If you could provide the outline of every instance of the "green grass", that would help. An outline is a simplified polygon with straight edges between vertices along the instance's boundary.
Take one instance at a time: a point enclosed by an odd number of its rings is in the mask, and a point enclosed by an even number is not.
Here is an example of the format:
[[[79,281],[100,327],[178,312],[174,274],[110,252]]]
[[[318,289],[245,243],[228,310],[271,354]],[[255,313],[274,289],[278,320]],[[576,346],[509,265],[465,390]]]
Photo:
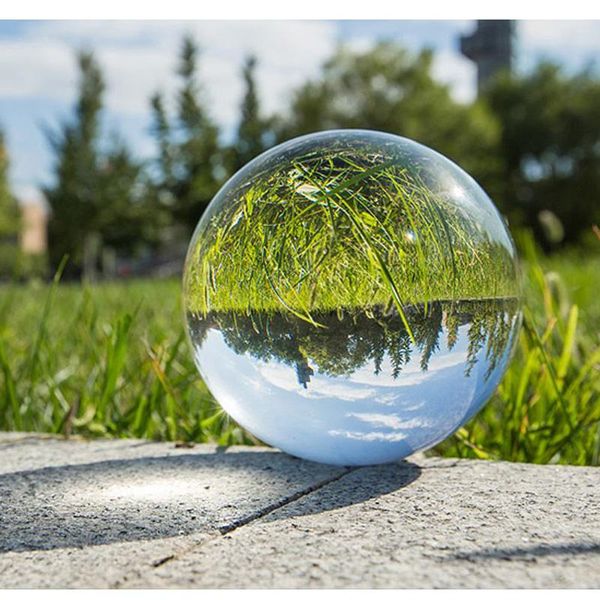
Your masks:
[[[48,432],[89,436],[141,437],[164,440],[215,441],[223,444],[255,442],[219,410],[195,370],[183,331],[179,283],[175,281],[141,281],[129,283],[109,283],[92,286],[39,284],[3,286],[0,291],[0,429]],[[600,464],[600,299],[597,292],[600,257],[558,257],[546,262],[543,270],[529,249],[526,253],[528,265],[524,267],[526,317],[517,352],[500,387],[486,408],[468,425],[433,451],[447,455],[577,464]]]
[[[182,325],[179,281],[140,281],[129,283],[108,283],[95,286],[61,285],[49,286],[35,285],[2,287],[0,296],[0,429],[76,434],[87,436],[129,436],[174,440],[216,441],[222,444],[243,443],[250,439],[219,410],[195,370]]]

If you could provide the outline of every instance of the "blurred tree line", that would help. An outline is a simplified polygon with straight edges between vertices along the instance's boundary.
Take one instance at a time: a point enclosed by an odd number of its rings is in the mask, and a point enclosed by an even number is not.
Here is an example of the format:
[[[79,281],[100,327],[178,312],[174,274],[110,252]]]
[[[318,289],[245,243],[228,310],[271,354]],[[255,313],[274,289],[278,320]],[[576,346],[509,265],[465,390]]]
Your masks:
[[[119,256],[134,256],[171,243],[184,248],[202,212],[221,185],[241,166],[270,146],[301,134],[332,128],[376,129],[405,136],[430,146],[458,163],[482,185],[514,227],[529,227],[547,251],[574,244],[585,244],[600,216],[600,79],[590,70],[571,75],[555,64],[543,63],[526,75],[504,73],[495,78],[474,103],[456,103],[447,87],[432,76],[433,53],[428,49],[415,54],[393,43],[383,41],[364,53],[342,47],[323,65],[320,75],[293,91],[287,112],[279,115],[264,115],[256,82],[257,59],[249,55],[242,68],[244,90],[236,136],[226,144],[208,108],[206,93],[198,74],[199,49],[192,38],[183,39],[177,72],[179,84],[172,103],[158,92],[149,100],[157,158],[149,163],[140,162],[117,135],[108,136],[100,129],[105,85],[101,69],[90,51],[78,54],[79,92],[72,118],[47,134],[54,154],[54,183],[43,190],[50,208],[49,235],[50,262],[54,268],[67,253],[71,276],[97,267],[104,248]],[[0,138],[0,243],[15,233],[14,208],[6,182],[6,158]]]

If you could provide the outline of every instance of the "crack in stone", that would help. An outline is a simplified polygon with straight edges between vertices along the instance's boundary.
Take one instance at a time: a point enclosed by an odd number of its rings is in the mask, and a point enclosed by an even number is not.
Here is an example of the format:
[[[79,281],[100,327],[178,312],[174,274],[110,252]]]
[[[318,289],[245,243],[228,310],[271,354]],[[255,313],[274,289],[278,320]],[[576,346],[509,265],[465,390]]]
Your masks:
[[[242,518],[236,520],[228,525],[217,527],[215,533],[209,534],[207,538],[197,543],[193,543],[188,547],[174,554],[170,554],[163,557],[152,562],[150,566],[154,569],[159,568],[165,564],[181,558],[199,546],[211,542],[253,522],[266,516],[274,511],[298,500],[313,493],[326,486],[336,482],[353,472],[358,470],[362,467],[346,467],[342,472],[305,488],[268,505]],[[119,587],[129,578],[125,578],[113,583],[115,587]],[[137,576],[141,576],[141,571]]]
[[[301,490],[289,496],[283,498],[245,517],[239,519],[228,525],[224,526],[218,528],[219,534],[224,535],[230,533],[238,528],[248,524],[253,521],[263,517],[280,508],[286,505],[312,493],[326,486],[339,480],[357,469],[346,467],[344,471],[339,474]]]

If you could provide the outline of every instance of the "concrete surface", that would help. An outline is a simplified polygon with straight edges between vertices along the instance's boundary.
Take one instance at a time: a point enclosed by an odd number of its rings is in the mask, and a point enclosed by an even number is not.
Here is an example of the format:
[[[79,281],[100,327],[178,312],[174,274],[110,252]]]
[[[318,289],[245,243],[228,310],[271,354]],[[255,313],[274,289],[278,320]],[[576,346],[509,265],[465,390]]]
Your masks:
[[[239,447],[223,451],[207,444],[185,449],[172,443],[154,443],[137,440],[99,441],[68,441],[34,435],[0,434],[0,587],[431,587],[600,587],[600,470],[593,468],[544,466],[414,457],[398,464],[354,469],[330,467],[296,459],[271,449]]]

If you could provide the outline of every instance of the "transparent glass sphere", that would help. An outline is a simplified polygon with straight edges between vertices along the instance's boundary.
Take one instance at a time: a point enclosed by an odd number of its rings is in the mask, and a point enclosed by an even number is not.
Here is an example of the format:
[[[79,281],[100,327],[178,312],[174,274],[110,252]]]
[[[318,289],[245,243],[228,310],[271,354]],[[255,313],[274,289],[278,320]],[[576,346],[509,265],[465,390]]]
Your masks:
[[[440,442],[471,418],[492,394],[508,364],[520,322],[519,287],[514,246],[504,222],[486,194],[470,176],[442,155],[409,139],[373,131],[341,130],[312,134],[281,144],[250,162],[222,187],[200,220],[189,247],[184,273],[184,307],[195,363],[213,395],[231,417],[259,439],[298,457],[339,465],[363,465],[393,461]]]

